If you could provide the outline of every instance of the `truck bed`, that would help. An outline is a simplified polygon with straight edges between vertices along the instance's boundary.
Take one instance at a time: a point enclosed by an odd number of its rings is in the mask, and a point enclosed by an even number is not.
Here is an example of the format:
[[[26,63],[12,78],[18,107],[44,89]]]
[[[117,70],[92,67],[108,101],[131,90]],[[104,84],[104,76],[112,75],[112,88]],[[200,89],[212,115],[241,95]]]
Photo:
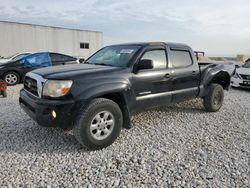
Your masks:
[[[206,68],[210,68],[218,66],[222,68],[220,69],[223,69],[229,72],[229,73],[231,76],[234,72],[236,67],[235,66],[233,63],[223,63],[215,61],[216,62],[211,62],[205,61],[207,62],[198,62],[198,64],[200,68],[201,74],[206,70],[208,69]]]

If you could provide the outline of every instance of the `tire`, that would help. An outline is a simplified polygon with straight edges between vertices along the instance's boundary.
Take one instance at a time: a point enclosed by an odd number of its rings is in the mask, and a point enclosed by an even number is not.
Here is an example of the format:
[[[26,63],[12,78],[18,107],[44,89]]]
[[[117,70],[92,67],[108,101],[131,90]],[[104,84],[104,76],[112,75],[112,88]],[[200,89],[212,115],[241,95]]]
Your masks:
[[[104,148],[112,144],[116,139],[119,135],[122,127],[123,121],[123,116],[120,107],[116,103],[111,100],[103,98],[96,98],[88,104],[82,108],[76,118],[74,125],[73,132],[76,139],[80,144],[91,150],[96,150]]]
[[[20,77],[18,73],[13,71],[8,71],[10,72],[5,73],[4,77],[4,81],[9,85],[12,86],[18,84],[20,81]]]
[[[223,103],[224,97],[224,91],[222,86],[218,84],[211,84],[208,88],[208,92],[205,96],[203,100],[203,103],[206,111],[210,112],[214,112],[218,111],[221,107]]]

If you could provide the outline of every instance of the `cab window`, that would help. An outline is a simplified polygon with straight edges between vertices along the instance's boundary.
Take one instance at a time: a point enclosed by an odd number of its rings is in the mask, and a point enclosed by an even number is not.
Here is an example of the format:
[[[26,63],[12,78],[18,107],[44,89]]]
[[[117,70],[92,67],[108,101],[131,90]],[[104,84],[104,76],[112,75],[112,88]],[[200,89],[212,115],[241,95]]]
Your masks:
[[[148,51],[144,53],[141,59],[142,60],[146,59],[151,60],[153,61],[153,65],[154,65],[153,69],[163,69],[167,67],[167,62],[165,50],[150,50],[152,51]]]
[[[183,50],[171,50],[170,53],[170,58],[172,62],[173,67],[184,67],[188,66],[192,64],[192,59],[190,54],[189,51]]]

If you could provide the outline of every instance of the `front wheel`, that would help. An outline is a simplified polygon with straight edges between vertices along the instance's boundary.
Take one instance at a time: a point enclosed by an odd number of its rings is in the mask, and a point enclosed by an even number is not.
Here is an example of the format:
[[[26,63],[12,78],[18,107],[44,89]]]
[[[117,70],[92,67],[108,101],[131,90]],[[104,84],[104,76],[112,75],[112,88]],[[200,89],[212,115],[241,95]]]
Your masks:
[[[120,108],[116,103],[111,100],[103,98],[97,98],[92,101],[81,110],[78,115],[74,124],[74,130],[73,128],[74,135],[78,142],[84,146],[91,150],[101,149],[110,145],[114,142],[119,135],[122,127],[123,117]]]
[[[210,112],[214,112],[218,111],[221,107],[223,103],[224,97],[224,91],[222,86],[218,84],[212,84],[208,87],[208,91],[204,98],[203,103],[206,111]]]

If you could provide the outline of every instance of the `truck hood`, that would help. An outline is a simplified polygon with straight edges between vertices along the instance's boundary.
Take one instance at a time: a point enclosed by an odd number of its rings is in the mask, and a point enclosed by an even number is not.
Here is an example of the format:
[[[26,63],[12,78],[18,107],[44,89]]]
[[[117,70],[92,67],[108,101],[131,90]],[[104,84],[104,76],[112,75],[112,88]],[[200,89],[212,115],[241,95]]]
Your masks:
[[[250,68],[246,68],[242,67],[240,68],[238,68],[236,69],[236,73],[246,75],[250,75]]]
[[[34,73],[38,74],[41,76],[46,79],[71,79],[77,76],[82,76],[87,74],[96,73],[107,73],[112,72],[116,70],[120,70],[123,68],[119,67],[105,66],[100,65],[82,64],[76,64],[72,65],[66,65],[49,67],[45,68],[37,69],[31,72]]]

